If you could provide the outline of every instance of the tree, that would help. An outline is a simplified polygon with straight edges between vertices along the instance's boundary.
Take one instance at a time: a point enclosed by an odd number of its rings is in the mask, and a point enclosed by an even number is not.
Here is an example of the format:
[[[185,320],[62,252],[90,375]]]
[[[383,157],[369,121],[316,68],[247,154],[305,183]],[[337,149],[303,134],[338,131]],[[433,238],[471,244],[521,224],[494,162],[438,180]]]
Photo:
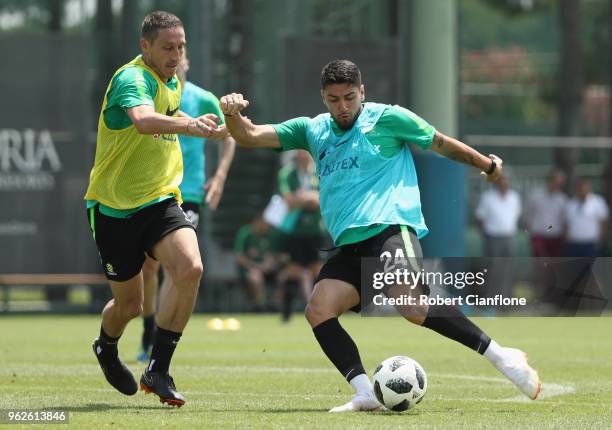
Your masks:
[[[608,11],[607,15],[608,21],[608,44],[607,49],[608,53],[607,57],[608,63],[608,92],[609,96],[608,101],[608,136],[612,138],[612,59],[612,29],[612,4],[612,0],[608,0]],[[608,152],[608,162],[607,167],[604,173],[604,193],[609,207],[612,207],[612,148]],[[608,235],[612,234],[610,231]]]
[[[94,27],[94,43],[96,46],[94,50],[97,56],[96,61],[96,74],[92,94],[93,112],[98,112],[103,99],[106,86],[114,71],[117,64],[115,50],[116,43],[114,43],[113,32],[113,20],[111,0],[97,0],[96,4],[97,6]]]
[[[124,1],[123,4],[120,25],[120,36],[121,60],[125,63],[138,53],[139,27],[140,12],[137,1],[130,0],[132,1]]]
[[[577,136],[581,135],[582,99],[584,84],[584,61],[583,50],[580,35],[581,28],[580,17],[580,0],[560,0],[559,11],[561,37],[560,50],[560,66],[559,83],[557,91],[558,121],[558,135],[563,136]],[[555,152],[555,162],[566,173],[569,187],[574,181],[575,167],[578,157],[578,148],[557,148]]]
[[[581,126],[582,115],[584,80],[584,55],[581,37],[581,9],[580,0],[560,0],[556,2],[549,0],[482,0],[488,4],[503,11],[510,16],[541,11],[550,10],[557,4],[559,15],[558,27],[560,33],[559,56],[560,60],[558,77],[554,100],[558,114],[557,135],[562,136],[579,136],[583,131]],[[578,148],[555,148],[554,158],[556,166],[564,171],[568,178],[568,188],[574,182],[575,166],[578,160]]]
[[[34,28],[42,28],[46,27],[49,32],[60,32],[62,29],[64,4],[66,0],[3,0],[0,6],[0,12],[21,12],[25,17],[26,26],[31,26]]]
[[[50,0],[48,5],[50,14],[49,26],[48,28],[50,32],[60,32],[62,27],[63,9],[64,4],[64,0]]]

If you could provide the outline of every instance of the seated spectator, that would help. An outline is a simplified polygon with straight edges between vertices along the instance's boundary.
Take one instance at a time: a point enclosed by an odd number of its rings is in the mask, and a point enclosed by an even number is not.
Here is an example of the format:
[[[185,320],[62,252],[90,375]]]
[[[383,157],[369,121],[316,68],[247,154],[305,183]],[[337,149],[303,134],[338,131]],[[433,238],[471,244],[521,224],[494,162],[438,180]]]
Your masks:
[[[235,241],[234,250],[239,268],[239,275],[242,283],[246,285],[255,311],[264,311],[266,300],[264,288],[267,283],[273,283],[276,277],[277,267],[276,249],[278,240],[276,232],[261,216],[257,216],[250,224],[245,225],[239,229]]]

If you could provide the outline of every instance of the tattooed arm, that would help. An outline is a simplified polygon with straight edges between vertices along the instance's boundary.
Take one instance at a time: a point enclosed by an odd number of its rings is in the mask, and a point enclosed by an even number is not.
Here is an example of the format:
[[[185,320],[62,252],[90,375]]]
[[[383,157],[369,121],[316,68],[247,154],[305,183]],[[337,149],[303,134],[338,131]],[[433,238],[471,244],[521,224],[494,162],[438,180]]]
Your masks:
[[[501,176],[502,170],[502,160],[493,154],[490,154],[488,158],[471,147],[455,139],[436,131],[431,149],[435,152],[452,160],[475,167],[481,170],[481,174],[484,175],[489,182],[495,182]],[[492,167],[492,162],[495,162],[495,170],[489,174],[485,173]]]

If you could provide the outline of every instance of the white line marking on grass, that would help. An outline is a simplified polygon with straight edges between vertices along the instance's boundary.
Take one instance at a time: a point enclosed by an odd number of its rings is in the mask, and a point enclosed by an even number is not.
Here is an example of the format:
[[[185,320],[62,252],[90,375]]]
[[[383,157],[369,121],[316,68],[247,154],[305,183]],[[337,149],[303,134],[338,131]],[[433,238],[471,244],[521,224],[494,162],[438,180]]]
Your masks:
[[[495,377],[477,376],[471,375],[449,374],[443,374],[433,373],[431,374],[427,374],[431,377],[438,378],[458,379],[465,380],[484,381],[487,382],[506,383],[511,384],[506,378]]]
[[[298,398],[306,400],[310,400],[314,398],[348,398],[352,396],[349,394],[316,394],[310,393],[306,394],[302,393],[285,393],[279,392],[263,393],[231,392],[223,392],[201,391],[192,391],[188,390],[183,393],[186,395],[198,397],[201,396],[205,397],[208,396],[226,396],[249,397],[253,397],[266,400],[263,397],[280,398]]]
[[[334,368],[306,367],[284,367],[262,366],[233,366],[207,365],[203,364],[199,366],[184,365],[177,368],[177,373],[207,370],[219,372],[235,372],[240,371],[249,373],[277,373],[290,374],[319,373],[324,374],[337,372]],[[440,373],[430,373],[430,382],[440,379],[455,379],[473,381],[480,381],[486,383],[506,384],[512,385],[506,378],[471,375]],[[577,390],[571,385],[565,385],[554,383],[543,383],[541,392],[536,402],[567,394],[572,394]],[[460,401],[464,400],[490,402],[494,403],[513,402],[529,403],[533,401],[522,395],[506,398],[443,398],[439,400],[452,401]],[[85,375],[93,375],[98,373],[97,366],[93,365],[66,365],[66,369],[72,377],[76,374]],[[31,377],[32,370],[48,370],[49,364],[26,364]],[[277,393],[274,397],[302,397],[302,394]],[[115,391],[111,389],[82,389],[74,391],[96,391],[100,392]],[[53,365],[55,375],[62,374],[63,366]],[[343,395],[331,395],[321,394],[312,397],[346,397]],[[44,391],[46,387],[28,387],[33,391]],[[201,394],[222,395],[227,393],[207,392]],[[239,394],[249,396],[246,392]],[[261,394],[254,393],[255,397]],[[477,385],[487,385],[485,384],[473,384]],[[12,387],[7,385],[2,387]]]
[[[553,383],[542,383],[542,389],[536,401],[532,400],[523,395],[519,395],[507,398],[486,398],[476,397],[454,398],[441,397],[440,400],[465,401],[476,401],[496,403],[542,403],[545,399],[549,399],[558,396],[575,393],[575,388],[570,385],[564,385]],[[487,378],[492,382],[511,382],[498,378]],[[463,375],[452,375],[458,379],[474,379],[471,377],[463,377]]]
[[[573,386],[567,385],[568,386],[552,383],[542,383],[542,388],[540,393],[536,401],[547,399],[558,396],[566,394],[572,394],[576,391]],[[505,399],[508,401],[519,402],[533,402],[525,396],[519,396],[521,395],[509,399]]]
[[[248,372],[275,373],[333,373],[338,371],[331,368],[315,368],[293,367],[287,367],[255,366],[226,366],[212,365],[190,366],[183,366],[179,366],[181,371],[186,370],[200,370],[204,368],[208,370],[219,371],[235,371]]]
[[[553,397],[565,394],[570,394],[575,392],[574,387],[551,383],[544,383],[540,395],[537,401],[532,401],[521,395],[513,397],[507,398],[464,397],[432,396],[428,397],[431,401],[454,402],[514,403],[551,404],[558,404],[567,403],[559,399],[556,401],[547,400]],[[257,392],[242,392],[230,391],[224,392],[200,390],[187,390],[182,392],[191,398],[222,397],[231,397],[247,399],[251,398],[286,399],[298,398],[307,401],[317,399],[338,399],[347,398],[348,394],[302,393],[274,392],[265,393]],[[75,387],[70,390],[77,392],[103,393],[108,394],[116,393],[116,390],[110,388],[81,388]],[[610,404],[604,403],[575,401],[571,401],[572,404],[577,405],[609,408]],[[51,390],[51,387],[35,386],[37,387],[29,387],[28,391],[41,392]],[[31,400],[47,398],[48,396],[38,394],[20,398]],[[0,385],[0,389],[12,387],[7,385]],[[452,375],[459,379],[463,376],[469,375]]]
[[[571,385],[564,385],[553,383],[542,383],[542,388],[536,401],[538,401],[562,395],[575,393],[575,387]],[[446,378],[450,378],[481,381],[512,384],[506,378],[473,376],[468,375],[448,374],[432,374],[431,377]],[[533,401],[522,394],[510,398],[498,399],[473,399],[477,400],[493,402],[523,402],[528,403]]]
[[[559,405],[563,404],[567,405],[597,407],[612,411],[610,403],[583,401],[578,400],[566,401],[562,400],[562,398],[556,399],[540,399],[539,396],[537,400],[533,401],[523,396],[515,396],[517,397],[499,399],[475,397],[461,397],[431,396],[425,398],[431,401],[459,402],[473,402],[496,403],[521,403],[538,405],[536,404],[547,405]]]

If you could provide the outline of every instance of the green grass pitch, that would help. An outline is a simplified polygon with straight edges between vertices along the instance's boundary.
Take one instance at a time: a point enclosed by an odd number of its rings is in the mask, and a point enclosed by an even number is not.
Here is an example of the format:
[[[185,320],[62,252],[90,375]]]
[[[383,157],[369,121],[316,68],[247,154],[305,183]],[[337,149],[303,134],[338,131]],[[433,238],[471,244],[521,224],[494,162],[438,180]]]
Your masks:
[[[99,318],[94,316],[0,316],[0,409],[59,409],[70,411],[70,428],[95,429],[279,428],[338,429],[382,428],[455,429],[505,428],[522,429],[595,429],[612,427],[612,318],[518,318],[474,319],[500,344],[518,347],[528,352],[532,365],[537,368],[544,383],[542,398],[534,402],[527,400],[481,357],[471,351],[428,330],[411,325],[398,318],[344,317],[341,321],[360,347],[362,359],[370,373],[381,360],[393,355],[408,355],[421,363],[428,375],[429,388],[423,403],[404,413],[383,412],[331,415],[326,410],[349,400],[353,391],[322,354],[305,320],[298,314],[289,325],[282,325],[277,316],[238,316],[243,328],[234,332],[207,330],[209,316],[200,315],[193,317],[178,347],[171,370],[178,387],[188,401],[181,409],[161,405],[156,397],[141,393],[126,397],[113,390],[105,381],[90,346],[99,329]],[[134,362],[142,322],[133,320],[120,342],[120,352],[138,378],[144,366]],[[10,429],[46,427],[10,425]]]

